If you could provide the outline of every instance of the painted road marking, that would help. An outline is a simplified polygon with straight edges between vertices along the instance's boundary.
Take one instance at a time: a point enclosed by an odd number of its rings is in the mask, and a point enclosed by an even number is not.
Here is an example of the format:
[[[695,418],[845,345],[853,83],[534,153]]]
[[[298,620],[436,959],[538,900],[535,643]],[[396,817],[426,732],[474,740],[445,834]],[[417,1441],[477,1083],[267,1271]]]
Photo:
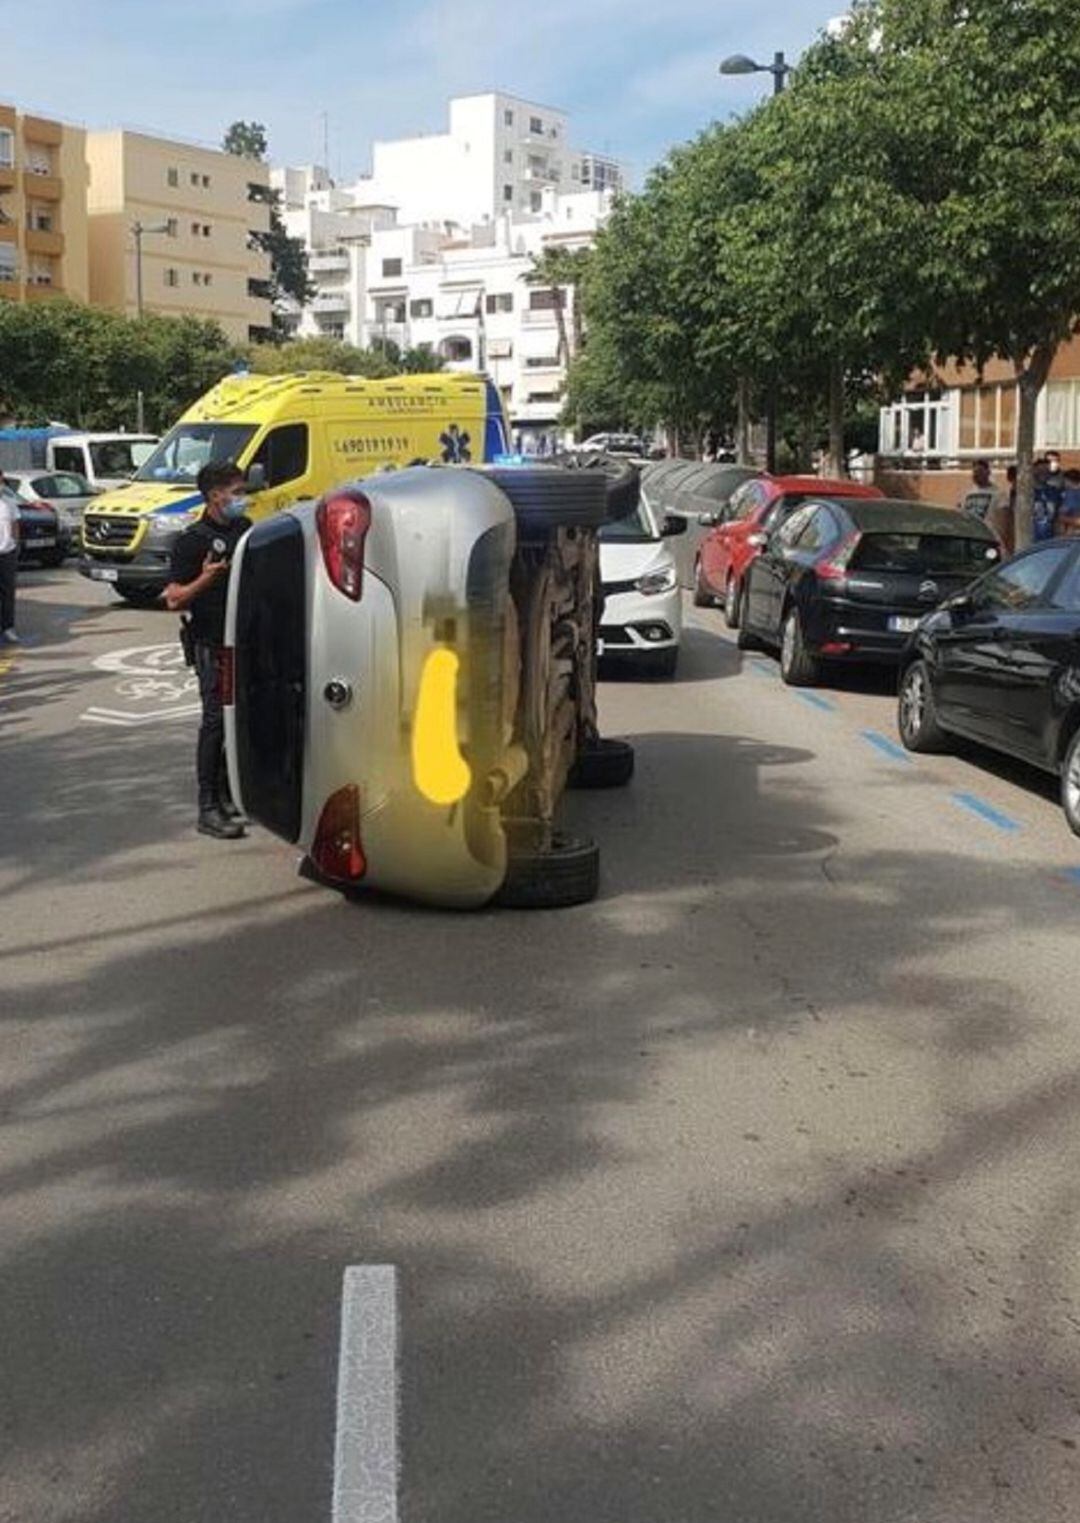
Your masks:
[[[14,656],[0,658],[0,677],[5,675],[15,666],[15,660]]]
[[[397,1523],[398,1513],[398,1342],[397,1269],[391,1265],[349,1265],[344,1274],[338,1378],[333,1505],[333,1523]]]
[[[86,722],[133,728],[201,713],[201,704],[195,703],[146,712],[115,710],[94,706],[80,714],[79,719]]]
[[[1064,869],[1062,875],[1073,886],[1080,887],[1080,867]]]
[[[124,675],[147,676],[154,677],[184,669],[186,663],[178,639],[165,644],[132,648],[108,652],[96,658],[92,664],[96,670]]]
[[[775,676],[775,668],[764,661],[758,660],[752,660],[750,663],[750,669],[759,675],[771,679]]]
[[[975,794],[958,792],[951,795],[953,801],[995,828],[1004,832],[1015,832],[1021,829],[1020,823],[999,811]]]
[[[901,745],[882,733],[874,730],[861,730],[860,735],[865,741],[891,760],[908,765],[912,764],[913,758]]]
[[[836,712],[837,706],[834,702],[817,693],[798,690],[793,690],[793,695],[806,704],[822,711],[831,713]]]

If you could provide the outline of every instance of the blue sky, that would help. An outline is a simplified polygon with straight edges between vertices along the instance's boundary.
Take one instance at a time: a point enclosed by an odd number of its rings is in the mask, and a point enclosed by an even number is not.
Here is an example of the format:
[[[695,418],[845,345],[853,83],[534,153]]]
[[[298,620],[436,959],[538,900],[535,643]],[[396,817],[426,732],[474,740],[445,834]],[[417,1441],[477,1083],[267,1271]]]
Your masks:
[[[241,117],[266,123],[274,162],[309,162],[322,155],[322,112],[329,112],[331,171],[346,176],[367,166],[370,140],[442,129],[448,96],[497,88],[571,112],[575,145],[613,153],[629,162],[637,179],[672,146],[714,119],[746,107],[769,87],[768,77],[719,78],[718,59],[735,50],[770,59],[776,47],[796,55],[843,6],[838,0],[656,0],[656,7],[636,12],[632,0],[182,0],[0,0],[4,52],[0,97],[23,107],[93,127],[130,126],[216,143],[227,123]]]

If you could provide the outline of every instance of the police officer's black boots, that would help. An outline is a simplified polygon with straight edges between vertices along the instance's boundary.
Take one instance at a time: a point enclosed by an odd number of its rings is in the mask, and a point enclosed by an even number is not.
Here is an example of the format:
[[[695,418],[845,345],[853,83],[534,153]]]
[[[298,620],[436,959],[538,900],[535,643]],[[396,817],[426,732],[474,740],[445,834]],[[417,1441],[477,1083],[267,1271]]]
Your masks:
[[[221,839],[239,839],[245,835],[244,826],[237,820],[229,817],[223,810],[219,803],[215,802],[205,807],[200,807],[197,826],[199,832]]]

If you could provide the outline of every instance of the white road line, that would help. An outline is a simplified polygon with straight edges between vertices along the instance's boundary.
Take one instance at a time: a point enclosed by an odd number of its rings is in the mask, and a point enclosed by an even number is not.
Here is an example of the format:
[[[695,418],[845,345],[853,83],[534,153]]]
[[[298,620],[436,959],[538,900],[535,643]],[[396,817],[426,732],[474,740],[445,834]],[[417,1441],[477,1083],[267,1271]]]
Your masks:
[[[143,713],[109,709],[102,707],[92,707],[79,716],[83,721],[117,725],[123,727],[138,727],[144,725],[200,713],[201,705],[197,703]]]
[[[398,1523],[397,1373],[398,1349],[397,1272],[393,1265],[350,1265],[344,1273],[337,1399],[333,1523]]]

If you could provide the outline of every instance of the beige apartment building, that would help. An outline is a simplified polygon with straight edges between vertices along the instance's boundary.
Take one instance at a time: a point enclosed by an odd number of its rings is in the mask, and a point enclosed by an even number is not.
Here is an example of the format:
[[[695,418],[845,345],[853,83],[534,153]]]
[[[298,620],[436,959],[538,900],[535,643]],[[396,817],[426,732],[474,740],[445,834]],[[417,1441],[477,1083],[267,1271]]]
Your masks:
[[[271,323],[268,255],[250,246],[251,234],[269,230],[268,168],[263,164],[219,151],[122,130],[87,133],[90,301],[135,316],[140,304],[146,313],[216,319],[233,341],[247,342],[263,335]]]
[[[0,104],[0,297],[18,301],[32,301],[62,295],[85,301],[89,293],[85,132],[50,119],[19,113],[13,105]]]

